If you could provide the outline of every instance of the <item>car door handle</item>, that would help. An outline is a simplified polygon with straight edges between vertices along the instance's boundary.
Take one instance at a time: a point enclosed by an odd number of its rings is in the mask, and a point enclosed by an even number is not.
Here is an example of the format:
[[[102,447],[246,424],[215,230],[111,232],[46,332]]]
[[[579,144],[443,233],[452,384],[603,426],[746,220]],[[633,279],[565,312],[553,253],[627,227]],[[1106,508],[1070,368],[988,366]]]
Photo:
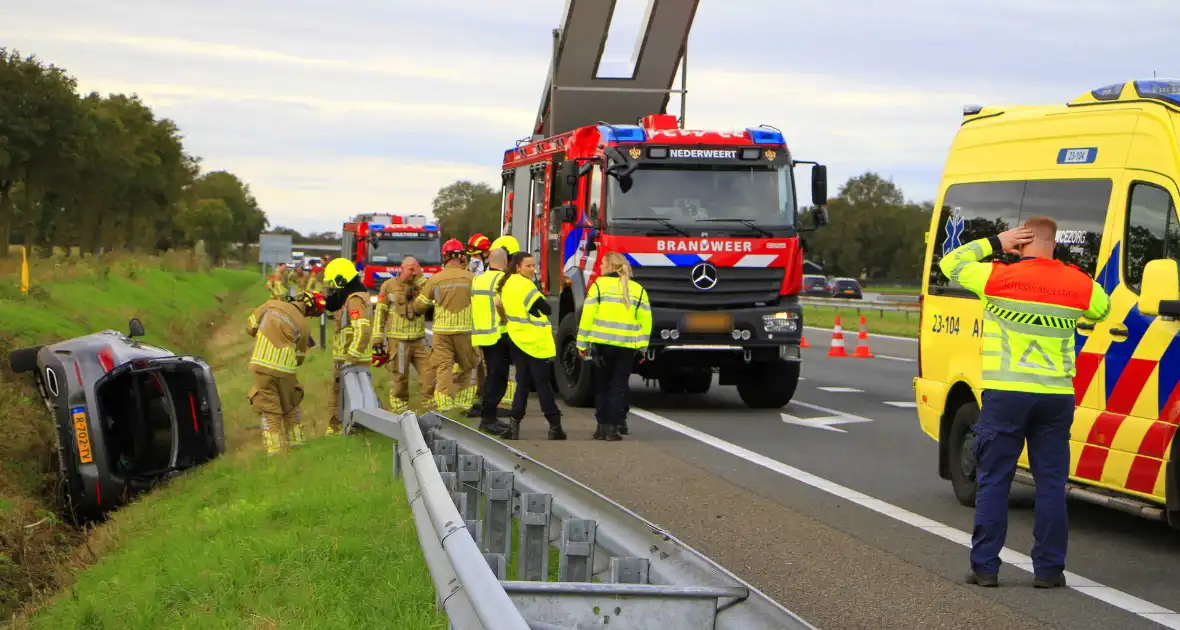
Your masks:
[[[1109,331],[1111,335],[1120,336],[1124,337],[1128,335],[1128,330],[1124,328],[1113,328]]]
[[[1091,331],[1095,330],[1095,325],[1091,323],[1080,322],[1076,324],[1076,328],[1080,330]]]

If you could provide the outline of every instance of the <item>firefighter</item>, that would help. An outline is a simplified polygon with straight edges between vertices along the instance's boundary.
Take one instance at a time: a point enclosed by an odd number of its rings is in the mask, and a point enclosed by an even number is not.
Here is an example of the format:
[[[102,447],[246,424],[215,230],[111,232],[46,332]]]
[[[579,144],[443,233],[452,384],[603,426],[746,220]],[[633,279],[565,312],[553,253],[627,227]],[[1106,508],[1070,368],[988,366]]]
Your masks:
[[[303,364],[308,348],[314,346],[307,318],[318,316],[324,310],[325,300],[322,294],[304,292],[294,301],[268,300],[251,313],[246,332],[256,340],[247,368],[253,373],[254,383],[248,394],[248,400],[259,417],[267,455],[273,455],[304,443],[300,405],[305,394],[296,377],[296,369]]]
[[[507,427],[497,421],[500,414],[499,405],[509,393],[509,372],[511,365],[511,345],[507,335],[506,321],[497,307],[499,281],[504,275],[508,260],[507,254],[501,248],[491,252],[488,270],[474,278],[472,285],[472,317],[473,325],[472,342],[481,354],[481,369],[486,365],[487,374],[479,389],[477,401],[473,406],[481,420],[481,427],[497,425]]]
[[[472,319],[471,314],[471,284],[474,276],[466,270],[465,249],[462,243],[456,239],[449,239],[441,248],[444,264],[443,270],[428,279],[413,304],[416,311],[423,315],[433,307],[433,342],[431,358],[436,377],[435,386],[435,403],[438,411],[448,411],[465,404],[474,398],[473,372],[477,362],[475,351],[471,344]]]
[[[304,287],[304,291],[318,292],[322,292],[324,283],[323,280],[323,267],[317,263],[308,272]]]
[[[390,411],[401,414],[409,407],[409,378],[411,365],[417,373],[419,381],[419,396],[426,405],[430,404],[435,388],[435,374],[430,361],[430,348],[426,342],[425,318],[414,309],[413,303],[427,280],[416,258],[407,255],[402,261],[399,275],[386,281],[380,287],[374,323],[374,366],[379,367],[388,361],[392,375],[392,380],[389,398]]]
[[[603,260],[603,274],[597,278],[588,291],[580,319],[576,342],[578,352],[584,358],[592,358],[592,368],[595,393],[597,428],[593,438],[598,440],[621,441],[620,428],[625,425],[630,390],[629,381],[637,351],[641,357],[648,344],[651,332],[652,318],[650,303],[643,287],[631,279],[631,268],[624,256],[617,252],[609,252]]]
[[[287,290],[285,284],[285,264],[278,264],[273,271],[268,277],[267,282],[267,287],[273,299],[280,300],[284,299],[287,295]]]
[[[477,233],[471,236],[467,244],[467,253],[469,258],[468,269],[477,277],[487,270],[488,258],[491,242],[483,233]],[[481,352],[479,352],[479,361],[475,371],[476,391],[472,407],[467,412],[468,417],[480,417],[481,413],[483,387],[486,376],[486,363]],[[479,344],[474,343],[475,337],[473,333],[473,344],[479,350]],[[500,267],[501,271],[506,264],[506,263]],[[473,303],[477,300],[473,296]]]
[[[509,235],[504,235],[492,242],[491,249],[503,249],[510,258],[520,251],[520,246],[517,240],[513,237]]]
[[[519,440],[519,428],[526,411],[530,388],[537,390],[542,410],[550,426],[548,440],[565,440],[566,435],[561,425],[561,413],[556,404],[551,378],[552,361],[556,355],[552,326],[549,320],[552,309],[530,278],[535,277],[536,265],[534,257],[529,252],[518,252],[512,259],[505,275],[498,282],[501,303],[507,323],[507,331],[512,345],[517,378],[517,387],[512,405],[510,427],[505,439]]]
[[[1075,410],[1074,374],[1075,330],[1081,318],[1100,323],[1110,314],[1110,300],[1102,287],[1081,270],[1053,259],[1057,235],[1056,222],[1047,217],[1031,217],[1021,227],[963,245],[941,259],[939,266],[947,277],[980,297],[985,311],[981,363],[982,406],[974,430],[973,448],[977,463],[977,491],[968,583],[986,587],[996,587],[1008,525],[1008,494],[1025,442],[1036,489],[1032,556],[1035,588],[1063,587],[1068,532],[1066,488],[1071,462],[1069,439]],[[1013,264],[979,262],[984,258],[1000,251],[1020,255],[1021,259]]]
[[[371,328],[370,311],[371,304],[367,290],[354,263],[346,258],[333,259],[325,268],[324,281],[329,292],[326,301],[326,310],[336,313],[336,330],[333,341],[333,384],[332,411],[327,430],[327,435],[339,435],[341,427],[339,416],[339,396],[341,372],[346,367],[354,365],[369,365],[371,361]]]

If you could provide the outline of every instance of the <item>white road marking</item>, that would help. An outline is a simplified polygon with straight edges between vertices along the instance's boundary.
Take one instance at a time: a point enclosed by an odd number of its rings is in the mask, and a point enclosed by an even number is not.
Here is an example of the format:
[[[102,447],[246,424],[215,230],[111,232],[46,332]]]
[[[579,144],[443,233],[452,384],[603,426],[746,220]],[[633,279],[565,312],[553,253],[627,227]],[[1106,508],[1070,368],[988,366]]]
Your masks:
[[[888,355],[874,355],[875,358],[903,362],[915,362],[918,360],[911,358],[890,356]]]
[[[917,338],[886,335],[871,333],[869,335],[870,339],[875,338],[887,339],[900,341],[917,342]],[[804,330],[808,329],[827,332],[833,332],[833,328],[827,328],[808,326],[804,326]],[[843,329],[843,332],[847,333],[851,332],[847,329]]]
[[[862,506],[880,514],[911,525],[967,548],[972,544],[970,534],[794,467],[643,409],[631,408],[632,413],[653,423],[691,438],[746,461]],[[1180,630],[1180,613],[1163,607],[1071,572],[1066,571],[1066,577],[1069,588],[1140,617],[1157,623],[1165,627]],[[1005,547],[1000,556],[1003,561],[1026,572],[1032,573],[1032,559],[1028,556]],[[794,402],[813,409],[817,406]]]
[[[855,418],[841,415],[810,418],[801,418],[783,412],[781,415],[783,421],[790,424],[826,430],[835,432],[846,433],[845,429],[840,429],[833,425],[850,423],[871,422],[871,420],[863,418]]]
[[[857,389],[855,388],[830,386],[824,386],[820,387],[817,387],[817,389],[828,392],[835,393],[863,393],[863,390]]]
[[[910,401],[885,401],[884,404],[895,407],[902,408],[916,408],[918,403]]]

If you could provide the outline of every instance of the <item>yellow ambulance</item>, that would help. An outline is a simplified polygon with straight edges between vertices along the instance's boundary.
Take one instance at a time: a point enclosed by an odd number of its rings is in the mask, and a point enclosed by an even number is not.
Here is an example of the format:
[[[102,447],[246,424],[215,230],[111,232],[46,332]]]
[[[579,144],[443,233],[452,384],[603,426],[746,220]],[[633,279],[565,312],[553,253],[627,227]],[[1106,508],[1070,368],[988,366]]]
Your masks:
[[[1173,460],[1180,412],[1180,227],[1177,215],[1180,175],[1180,80],[1152,80],[1115,84],[1095,89],[1064,105],[965,107],[964,120],[950,150],[927,238],[919,337],[919,372],[914,384],[920,427],[939,444],[939,475],[951,481],[956,497],[965,505],[975,504],[975,478],[972,429],[980,406],[981,301],[940,273],[939,260],[959,245],[1010,229],[1033,215],[1048,215],[1058,222],[1056,257],[1091,274],[1111,297],[1112,311],[1103,323],[1079,321],[1076,332],[1076,411],[1071,433],[1070,496],[1180,526],[1180,469]],[[1017,481],[1031,482],[1026,451],[1021,458]]]

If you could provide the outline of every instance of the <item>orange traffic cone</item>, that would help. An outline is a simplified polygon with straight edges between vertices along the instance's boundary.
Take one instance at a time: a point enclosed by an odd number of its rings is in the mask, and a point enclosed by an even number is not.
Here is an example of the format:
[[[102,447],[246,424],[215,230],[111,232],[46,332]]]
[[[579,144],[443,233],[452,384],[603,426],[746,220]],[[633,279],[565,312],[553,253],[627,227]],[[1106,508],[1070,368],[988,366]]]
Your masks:
[[[857,358],[872,358],[873,356],[868,340],[865,315],[860,316],[860,326],[857,338],[857,344],[853,356]]]
[[[832,357],[847,357],[841,323],[841,318],[836,316],[834,329],[829,352],[827,356]]]
[[[803,348],[809,348],[811,347],[809,343],[807,341],[805,336],[802,336],[801,339],[800,347]]]

